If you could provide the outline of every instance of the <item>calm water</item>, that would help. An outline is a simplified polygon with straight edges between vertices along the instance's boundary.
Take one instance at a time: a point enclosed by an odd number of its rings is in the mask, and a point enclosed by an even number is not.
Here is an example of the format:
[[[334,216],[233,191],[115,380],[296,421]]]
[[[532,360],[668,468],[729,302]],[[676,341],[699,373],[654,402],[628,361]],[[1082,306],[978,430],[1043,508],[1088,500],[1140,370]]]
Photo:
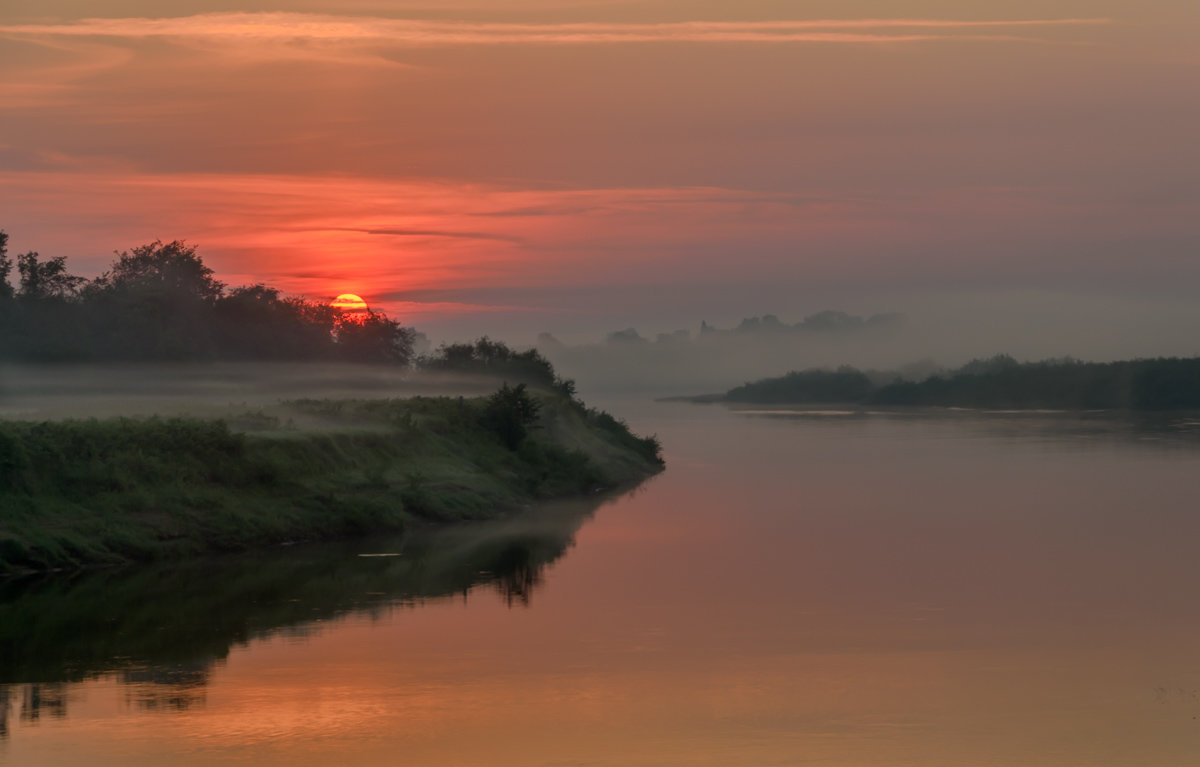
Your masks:
[[[1200,442],[1187,418],[1145,423],[1033,414],[802,415],[674,404],[603,403],[664,440],[670,469],[629,494],[549,506],[507,523],[408,539],[294,547],[255,557],[78,577],[0,583],[0,762],[13,765],[252,764],[307,765],[1194,765],[1200,757]]]

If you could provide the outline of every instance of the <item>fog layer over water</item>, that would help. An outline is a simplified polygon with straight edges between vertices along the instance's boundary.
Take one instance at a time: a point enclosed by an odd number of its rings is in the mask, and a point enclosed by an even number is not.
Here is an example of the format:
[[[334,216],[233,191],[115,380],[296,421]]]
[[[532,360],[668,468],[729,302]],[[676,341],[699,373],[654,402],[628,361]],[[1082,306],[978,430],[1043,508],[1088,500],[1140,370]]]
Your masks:
[[[576,378],[583,386],[602,390],[694,394],[724,391],[745,382],[808,368],[848,365],[867,370],[895,371],[919,379],[938,367],[955,368],[975,359],[1005,354],[1024,362],[1066,357],[1097,362],[1170,356],[1189,357],[1199,354],[1200,312],[1193,301],[1075,296],[1037,291],[1010,291],[921,299],[899,296],[867,302],[865,310],[844,312],[834,309],[749,316],[732,314],[673,325],[653,321],[588,333],[541,333],[536,344],[564,376]],[[847,305],[863,306],[861,297]]]
[[[397,573],[410,552],[393,541],[325,551],[322,568],[301,578],[308,553],[285,551],[260,563],[288,574],[266,592],[216,592],[205,616],[188,615],[169,578],[137,599],[116,573],[82,576],[64,585],[10,583],[0,610],[22,609],[40,594],[87,590],[90,579],[103,578],[92,607],[112,592],[111,624],[122,625],[137,602],[148,633],[195,621],[197,634],[240,611],[251,631],[218,640],[201,675],[113,642],[109,661],[93,659],[74,676],[50,675],[55,650],[39,650],[46,663],[9,670],[0,704],[7,725],[0,758],[21,765],[164,763],[204,765],[245,758],[260,764],[552,765],[756,765],[814,763],[838,765],[1191,765],[1200,749],[1200,670],[1194,658],[1200,572],[1193,550],[1200,527],[1194,508],[1198,420],[1180,416],[1134,421],[1100,416],[929,412],[867,415],[732,411],[722,407],[612,400],[594,402],[626,416],[637,431],[659,433],[669,469],[634,492],[558,528],[574,543],[559,559],[554,546],[526,561],[541,563],[522,600],[481,571],[456,583],[454,596],[413,598],[412,586],[362,576],[362,553],[393,553]]]

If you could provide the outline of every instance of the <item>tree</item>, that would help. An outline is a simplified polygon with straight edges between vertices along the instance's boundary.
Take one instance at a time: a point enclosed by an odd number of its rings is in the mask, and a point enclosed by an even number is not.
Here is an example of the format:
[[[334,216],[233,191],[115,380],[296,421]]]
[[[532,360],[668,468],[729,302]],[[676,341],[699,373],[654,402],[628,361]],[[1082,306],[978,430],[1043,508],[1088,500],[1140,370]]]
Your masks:
[[[9,277],[13,267],[13,263],[7,254],[8,233],[0,229],[0,300],[12,299],[14,293],[13,288],[9,281]]]
[[[158,240],[129,251],[115,253],[118,257],[110,270],[95,280],[96,289],[105,292],[136,292],[144,294],[168,295],[174,298],[190,297],[205,303],[214,303],[223,294],[224,284],[214,278],[214,271],[205,265],[197,254],[197,248],[178,240],[167,243]]]
[[[64,257],[43,261],[35,251],[10,259],[7,234],[0,229],[0,356],[33,360],[85,360],[333,359],[410,364],[417,333],[375,311],[353,316],[340,313],[326,303],[282,296],[278,289],[260,284],[228,290],[201,260],[195,247],[180,241],[156,241],[118,254],[108,271],[92,282],[67,273]],[[17,291],[7,280],[15,266],[20,278]]]
[[[552,365],[536,348],[517,353],[502,342],[494,341],[485,336],[472,343],[461,343],[441,346],[435,355],[421,360],[421,365],[428,369],[488,375],[549,387],[556,385],[557,379]]]
[[[796,326],[804,330],[821,331],[845,331],[861,329],[863,323],[862,318],[839,311],[825,310],[806,317]]]
[[[623,330],[615,331],[609,333],[606,338],[606,342],[610,344],[644,344],[648,341],[639,334],[637,330],[633,328],[628,328]]]
[[[271,359],[329,359],[337,357],[340,350],[335,341],[340,312],[326,303],[313,301],[298,297],[281,297],[280,290],[261,284],[233,288],[218,300],[215,307],[215,323],[219,332],[222,353],[240,357]]]
[[[84,278],[69,274],[66,269],[65,257],[59,256],[46,261],[39,261],[39,254],[34,251],[17,256],[17,266],[20,277],[20,289],[18,294],[22,299],[29,300],[67,299],[74,296],[82,285],[88,281]],[[0,265],[0,272],[5,268]]]
[[[512,388],[505,382],[500,389],[489,397],[481,416],[482,425],[498,436],[505,446],[512,450],[516,449],[527,435],[529,426],[536,422],[541,403],[531,397],[526,390],[526,384],[520,384]]]
[[[335,330],[336,339],[341,356],[349,361],[366,362],[388,362],[408,364],[412,361],[415,332],[381,313],[367,310],[365,314],[357,316],[344,315],[338,319]]]
[[[118,254],[111,269],[92,282],[83,294],[93,318],[92,327],[99,356],[141,359],[207,359],[221,355],[214,338],[213,310],[225,287],[197,255],[196,248],[179,241],[166,242],[157,241]]]

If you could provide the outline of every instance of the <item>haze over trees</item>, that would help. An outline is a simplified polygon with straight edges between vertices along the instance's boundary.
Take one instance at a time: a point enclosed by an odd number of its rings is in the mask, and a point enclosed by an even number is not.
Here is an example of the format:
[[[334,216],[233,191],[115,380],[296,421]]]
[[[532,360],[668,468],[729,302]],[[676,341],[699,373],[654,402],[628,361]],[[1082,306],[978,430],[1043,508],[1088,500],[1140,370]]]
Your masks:
[[[807,364],[856,363],[885,356],[910,332],[903,314],[886,313],[863,316],[832,310],[810,313],[797,322],[787,322],[772,314],[743,318],[739,323],[723,328],[702,320],[697,328],[645,334],[632,327],[611,331],[598,342],[569,346],[547,332],[538,336],[537,347],[558,369],[587,382],[589,388],[674,392],[724,389],[736,383],[741,376],[766,376],[780,370],[779,359],[804,360]]]
[[[955,370],[931,375],[919,380],[905,380],[898,375],[868,374],[846,366],[833,371],[813,369],[755,381],[729,390],[722,399],[733,402],[778,403],[848,403],[996,408],[1113,409],[1158,410],[1200,408],[1200,358],[1164,358],[1095,363],[1065,359],[1023,363],[1005,355],[973,361]],[[875,383],[872,379],[891,378],[887,383]]]
[[[117,254],[109,270],[92,280],[69,273],[63,256],[45,259],[33,251],[10,258],[7,247],[8,235],[0,230],[0,358],[27,361],[333,360],[408,364],[412,361],[415,332],[377,311],[344,313],[326,304],[297,297],[284,297],[277,289],[260,284],[228,288],[201,259],[195,246],[179,241],[151,243]]]

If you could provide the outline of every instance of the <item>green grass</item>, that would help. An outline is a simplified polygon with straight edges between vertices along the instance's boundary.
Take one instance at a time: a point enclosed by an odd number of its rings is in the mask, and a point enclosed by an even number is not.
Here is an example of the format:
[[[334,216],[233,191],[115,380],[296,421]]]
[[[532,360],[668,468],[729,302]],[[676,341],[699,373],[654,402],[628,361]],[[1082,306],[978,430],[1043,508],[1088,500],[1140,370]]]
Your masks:
[[[420,397],[401,400],[302,400],[284,403],[275,413],[257,411],[226,420],[159,418],[0,423],[0,572],[137,561],[400,529],[417,521],[444,522],[491,518],[529,500],[584,492],[641,478],[661,466],[656,439],[634,437],[623,423],[558,394],[538,393],[538,419],[514,449],[490,430],[483,415],[488,399]]]

